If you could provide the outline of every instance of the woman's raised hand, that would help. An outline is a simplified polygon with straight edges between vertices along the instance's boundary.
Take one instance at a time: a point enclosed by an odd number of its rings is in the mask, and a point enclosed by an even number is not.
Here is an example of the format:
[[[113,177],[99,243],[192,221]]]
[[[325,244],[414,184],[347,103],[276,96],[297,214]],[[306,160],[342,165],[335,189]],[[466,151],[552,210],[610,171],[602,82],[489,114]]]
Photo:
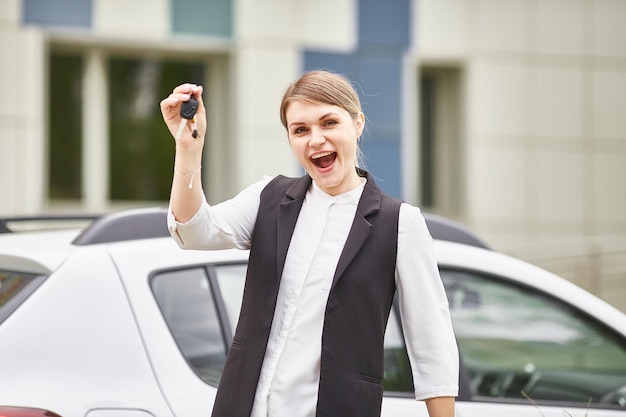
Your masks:
[[[188,83],[177,86],[169,96],[161,101],[160,106],[163,118],[168,127],[169,131],[176,140],[176,145],[185,147],[189,146],[202,148],[206,131],[206,113],[202,98],[203,87]],[[192,97],[198,100],[198,107],[197,112],[193,119],[187,120],[181,117],[180,110],[182,103],[187,101]],[[186,124],[179,134],[179,128],[184,120]],[[197,129],[197,136],[195,139],[192,132]]]

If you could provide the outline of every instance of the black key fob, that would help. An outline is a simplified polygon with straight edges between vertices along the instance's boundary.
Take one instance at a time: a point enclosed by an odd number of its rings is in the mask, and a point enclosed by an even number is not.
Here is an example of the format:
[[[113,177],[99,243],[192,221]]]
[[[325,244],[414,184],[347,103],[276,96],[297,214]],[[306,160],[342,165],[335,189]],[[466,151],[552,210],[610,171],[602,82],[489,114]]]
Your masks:
[[[180,116],[185,119],[189,120],[193,118],[197,112],[199,103],[197,99],[192,97],[187,101],[182,103],[180,110]]]

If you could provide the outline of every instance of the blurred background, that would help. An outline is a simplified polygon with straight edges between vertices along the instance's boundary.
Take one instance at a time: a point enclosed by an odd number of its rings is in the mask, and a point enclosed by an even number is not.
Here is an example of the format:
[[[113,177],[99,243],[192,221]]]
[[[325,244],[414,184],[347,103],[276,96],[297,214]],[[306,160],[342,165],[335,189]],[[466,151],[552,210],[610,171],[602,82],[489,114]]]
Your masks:
[[[0,215],[55,213],[101,213],[130,207],[166,205],[172,176],[174,144],[160,117],[159,102],[180,82],[202,83],[209,121],[202,178],[209,203],[222,200],[265,175],[301,175],[277,114],[285,87],[305,70],[321,68],[343,73],[356,83],[369,124],[362,142],[368,168],[385,191],[429,211],[466,224],[496,249],[558,273],[626,312],[626,0],[5,0],[0,1]]]

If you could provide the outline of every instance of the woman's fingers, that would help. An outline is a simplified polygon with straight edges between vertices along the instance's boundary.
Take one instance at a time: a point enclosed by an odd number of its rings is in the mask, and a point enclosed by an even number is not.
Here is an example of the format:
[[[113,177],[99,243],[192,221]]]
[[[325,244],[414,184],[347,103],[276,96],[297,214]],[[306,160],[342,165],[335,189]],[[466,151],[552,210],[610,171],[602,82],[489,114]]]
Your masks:
[[[173,91],[172,94],[190,94],[195,93],[197,89],[202,87],[195,84],[187,83],[176,86]]]
[[[192,96],[197,99],[199,103],[195,119],[196,124],[199,136],[204,137],[206,129],[206,119],[205,110],[202,99],[202,94],[203,90],[202,86],[187,83],[178,86],[173,90],[171,94],[160,102],[160,106],[163,118],[166,123],[171,134],[175,137],[182,122],[187,121],[180,116],[180,108],[183,102],[188,101]]]
[[[160,105],[163,113],[168,113],[174,111],[174,110],[179,111],[180,105],[182,102],[187,101],[192,97],[197,98],[201,104],[202,103],[202,99],[201,95],[204,88],[191,84],[182,84],[184,85],[177,86],[169,96],[161,101]]]

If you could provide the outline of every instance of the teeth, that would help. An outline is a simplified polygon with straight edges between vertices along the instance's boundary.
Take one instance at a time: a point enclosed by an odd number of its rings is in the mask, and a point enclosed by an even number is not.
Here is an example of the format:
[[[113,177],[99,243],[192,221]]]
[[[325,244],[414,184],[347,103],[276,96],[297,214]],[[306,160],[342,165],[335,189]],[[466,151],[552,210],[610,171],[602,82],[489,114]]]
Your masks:
[[[326,152],[328,153],[318,154],[313,156],[312,159],[317,159],[331,155],[334,152]]]

